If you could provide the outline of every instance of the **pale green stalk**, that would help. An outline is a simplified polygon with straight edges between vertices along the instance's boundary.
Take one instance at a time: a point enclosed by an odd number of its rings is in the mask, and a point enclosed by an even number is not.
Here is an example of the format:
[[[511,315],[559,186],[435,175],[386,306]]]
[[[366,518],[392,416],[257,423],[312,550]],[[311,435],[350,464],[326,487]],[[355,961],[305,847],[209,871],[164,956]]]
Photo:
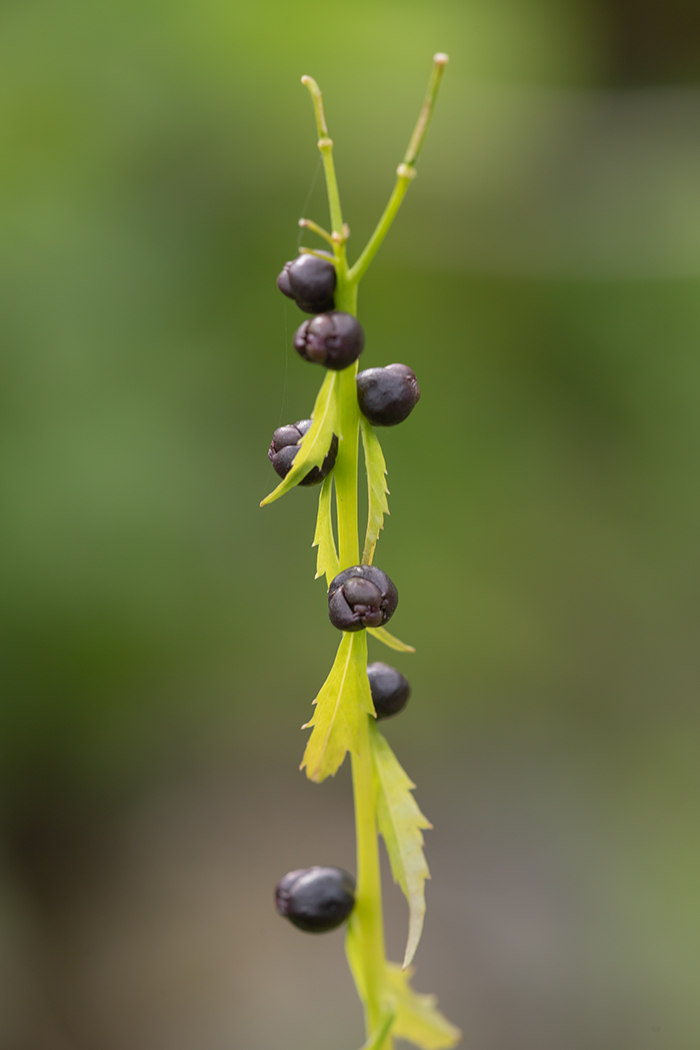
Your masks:
[[[349,272],[349,277],[352,282],[359,282],[371,263],[390,227],[396,215],[411,182],[416,176],[415,163],[424,141],[437,96],[443,71],[448,59],[447,55],[439,53],[434,56],[434,63],[425,100],[402,163],[397,167],[397,180],[390,199],[380,220],[361,255]]]

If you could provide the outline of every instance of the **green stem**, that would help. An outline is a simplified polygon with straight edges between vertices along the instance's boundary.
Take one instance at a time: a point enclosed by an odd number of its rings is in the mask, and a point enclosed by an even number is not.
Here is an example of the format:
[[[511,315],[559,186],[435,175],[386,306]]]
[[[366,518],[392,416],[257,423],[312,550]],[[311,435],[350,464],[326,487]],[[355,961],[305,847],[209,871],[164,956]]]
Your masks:
[[[313,221],[303,218],[298,221],[298,225],[303,228],[306,228],[314,232],[323,239],[333,246],[334,244],[332,237],[328,232]]]
[[[353,914],[357,929],[364,974],[366,1035],[368,1040],[381,1024],[385,1011],[382,1004],[386,965],[383,925],[380,867],[377,835],[372,760],[369,735],[368,716],[361,719],[357,753],[352,754],[352,767],[357,846],[357,878],[356,901]],[[391,1038],[388,1034],[377,1050],[390,1050]],[[366,648],[366,637],[363,633],[363,639]]]
[[[323,104],[322,94],[316,81],[311,76],[302,76],[302,82],[309,90],[313,101],[319,138],[318,147],[322,155],[327,189],[332,231],[332,235],[337,234],[338,238],[343,239],[343,224],[339,193],[333,159],[333,142],[329,136]]]
[[[397,180],[389,201],[379,221],[364,250],[348,274],[348,279],[355,283],[359,282],[371,263],[386,235],[397,213],[410,184],[416,175],[415,163],[422,147],[434,108],[444,68],[448,60],[448,56],[439,52],[434,57],[427,93],[418,119],[402,162],[397,169]]]
[[[382,1006],[386,969],[380,872],[372,762],[368,718],[362,716],[357,750],[352,757],[352,764],[357,850],[357,888],[353,919],[358,937],[366,995],[365,1008],[366,1034],[368,1041],[383,1023],[385,1012]],[[340,372],[338,393],[341,436],[334,471],[337,514],[340,570],[360,563],[358,524],[358,456],[360,413],[357,399],[356,378],[358,367],[357,363]],[[357,283],[348,280],[345,256],[345,234],[330,140],[323,110],[322,96],[317,84],[310,78],[303,78],[313,97],[320,139],[319,146],[323,157],[336,258],[337,282],[334,299],[336,308],[357,316]],[[390,1050],[393,1041],[389,1034],[377,1045],[377,1050]],[[363,646],[365,666],[367,642],[364,632],[356,643]]]

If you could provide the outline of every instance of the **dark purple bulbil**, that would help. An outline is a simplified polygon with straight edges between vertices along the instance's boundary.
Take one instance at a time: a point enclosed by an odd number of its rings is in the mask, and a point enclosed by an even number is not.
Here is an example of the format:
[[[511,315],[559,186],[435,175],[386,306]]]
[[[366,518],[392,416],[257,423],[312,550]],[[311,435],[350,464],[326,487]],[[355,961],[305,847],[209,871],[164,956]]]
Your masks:
[[[367,670],[371,694],[378,720],[398,714],[406,705],[411,693],[410,684],[403,674],[389,665],[378,661],[368,665]]]
[[[280,427],[275,430],[268,453],[268,457],[278,475],[284,479],[288,473],[299,449],[298,443],[312,425],[312,420],[308,419]],[[321,466],[312,468],[298,484],[302,486],[309,486],[319,484],[328,474],[333,469],[338,451],[338,437],[333,434],[330,448]]]
[[[362,326],[351,314],[340,311],[331,311],[317,316],[303,323],[297,330],[294,336],[294,346],[301,357],[310,362],[320,364],[331,370],[339,371],[354,363],[359,357],[364,347],[364,332]]]
[[[360,409],[367,419],[375,426],[393,426],[405,420],[410,414],[420,398],[420,390],[415,374],[411,368],[403,364],[395,363],[382,368],[372,368],[360,372],[357,377],[358,400]]]
[[[336,270],[331,262],[309,254],[302,254],[294,260],[287,262],[277,279],[277,285],[284,295],[294,300],[303,312],[316,314],[326,312],[334,308],[333,296],[336,284]]]
[[[340,868],[315,866],[308,869],[301,869],[290,872],[279,881],[276,888],[276,907],[280,915],[287,918],[297,927],[307,932],[319,933],[338,928],[349,916],[355,904],[355,880],[349,873]]]
[[[379,627],[389,621],[398,604],[398,591],[386,573],[374,566],[361,565],[348,568],[336,576],[331,583],[329,591],[329,617],[332,624],[342,631],[354,632],[369,627]]]

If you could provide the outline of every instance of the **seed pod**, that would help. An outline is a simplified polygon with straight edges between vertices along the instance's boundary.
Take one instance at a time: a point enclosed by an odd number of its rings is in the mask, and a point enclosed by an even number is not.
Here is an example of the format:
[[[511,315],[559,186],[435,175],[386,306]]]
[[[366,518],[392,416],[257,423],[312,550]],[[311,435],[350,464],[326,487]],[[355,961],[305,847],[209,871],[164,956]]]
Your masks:
[[[280,427],[275,430],[268,453],[268,457],[278,475],[283,479],[288,474],[299,449],[299,443],[312,425],[312,419],[306,419],[293,424]],[[302,486],[309,486],[319,484],[334,467],[338,449],[338,437],[333,434],[330,448],[321,466],[312,468],[298,484]]]
[[[329,616],[331,623],[340,630],[352,632],[361,630],[367,627],[378,627],[389,621],[398,604],[398,591],[386,573],[374,566],[361,565],[348,568],[336,576],[331,583],[329,591]]]
[[[364,345],[364,331],[358,321],[350,314],[340,311],[331,311],[320,315],[303,323],[297,330],[294,337],[294,347],[304,360],[324,365],[329,369],[340,371],[356,361],[362,352]]]
[[[367,670],[371,694],[378,720],[398,714],[406,705],[411,693],[410,684],[403,674],[394,668],[382,662],[375,662],[368,665]]]
[[[287,262],[277,279],[277,285],[284,295],[295,300],[297,304],[304,312],[317,314],[334,309],[333,293],[336,285],[336,273],[334,265],[329,261],[307,254],[302,254],[294,260]]]
[[[279,881],[276,888],[276,907],[280,915],[287,918],[297,927],[307,932],[317,933],[329,931],[339,926],[349,917],[355,902],[355,880],[349,873],[340,868],[315,866],[308,869],[301,869],[290,872]]]
[[[410,414],[420,398],[420,390],[414,371],[404,364],[395,363],[382,368],[372,368],[360,372],[357,377],[358,400],[360,409],[370,423],[376,426],[393,426],[405,420]]]

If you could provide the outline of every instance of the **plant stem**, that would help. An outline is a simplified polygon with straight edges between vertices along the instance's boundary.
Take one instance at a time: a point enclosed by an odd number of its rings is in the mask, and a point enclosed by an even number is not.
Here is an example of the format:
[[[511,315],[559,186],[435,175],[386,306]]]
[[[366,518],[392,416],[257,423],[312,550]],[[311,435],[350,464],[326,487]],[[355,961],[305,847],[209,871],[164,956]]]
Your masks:
[[[367,1043],[377,1050],[392,1050],[391,1021],[387,1022],[385,997],[386,985],[386,964],[373,764],[370,737],[369,715],[360,718],[357,748],[352,754],[352,766],[357,852],[357,878],[356,899],[351,920],[358,939],[364,997]],[[334,297],[336,309],[357,316],[357,287],[382,242],[416,173],[414,166],[429,123],[447,56],[440,54],[435,56],[427,95],[403,161],[397,171],[397,182],[388,204],[370,240],[352,270],[347,270],[346,243],[350,231],[344,226],[333,156],[333,143],[329,136],[321,92],[315,80],[307,75],[301,79],[312,95],[319,139],[318,144],[323,160],[332,230],[331,235],[311,221],[302,219],[302,224],[333,243],[337,280]],[[338,551],[341,570],[359,564],[358,511],[358,453],[360,416],[356,385],[358,362],[340,372],[337,386],[340,428],[338,452],[334,469],[338,532]],[[360,647],[359,659],[366,666],[367,634],[353,635],[353,645]]]
[[[432,71],[425,100],[402,162],[397,169],[397,180],[389,201],[379,221],[364,250],[348,274],[349,280],[357,284],[368,268],[385,237],[396,215],[411,182],[416,177],[415,163],[424,141],[437,96],[443,71],[449,57],[443,53],[439,53],[434,56]]]
[[[364,974],[366,1035],[369,1040],[380,1024],[384,1013],[382,1006],[386,968],[380,871],[371,749],[369,735],[368,716],[361,716],[357,751],[352,753],[352,765],[357,851],[357,889],[353,918],[359,941]],[[338,390],[341,434],[334,472],[337,514],[340,571],[360,562],[358,523],[358,454],[360,415],[357,397],[356,378],[358,367],[357,363],[340,372]],[[318,145],[323,157],[336,258],[337,283],[334,297],[336,309],[357,315],[357,283],[348,280],[342,215],[332,153],[332,142],[328,136],[321,93],[315,81],[305,76],[303,81],[312,93],[320,138]],[[362,660],[366,666],[367,638],[363,631],[354,643],[363,647]],[[393,1041],[388,1034],[376,1050],[390,1050]]]
[[[352,767],[357,846],[357,878],[356,901],[353,913],[357,929],[363,966],[366,995],[365,1016],[367,1039],[376,1031],[382,1019],[383,1010],[382,999],[386,967],[380,869],[376,823],[372,760],[369,735],[368,716],[361,718],[357,753],[352,754]],[[381,1050],[389,1050],[392,1040],[388,1034],[381,1044]],[[362,634],[362,639],[366,649],[366,635]]]

